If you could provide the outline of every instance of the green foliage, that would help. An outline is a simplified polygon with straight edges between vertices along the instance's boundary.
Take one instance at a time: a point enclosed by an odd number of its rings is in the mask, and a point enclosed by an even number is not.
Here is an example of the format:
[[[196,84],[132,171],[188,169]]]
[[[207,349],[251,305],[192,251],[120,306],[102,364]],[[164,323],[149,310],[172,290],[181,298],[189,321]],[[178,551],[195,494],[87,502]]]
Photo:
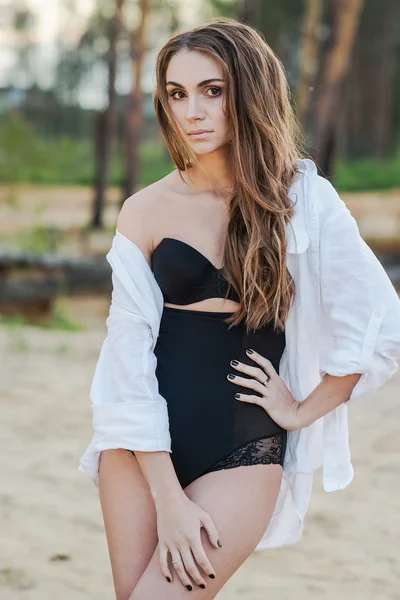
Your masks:
[[[20,249],[29,252],[42,254],[54,252],[56,250],[58,231],[56,228],[37,224],[32,229],[26,230],[21,230],[9,237]]]
[[[9,317],[1,316],[0,317],[0,323],[5,325],[6,326],[11,330],[15,330],[20,328],[24,326],[26,323],[25,319],[23,315],[14,315],[12,316],[7,316]]]
[[[374,158],[352,161],[348,161],[339,160],[337,166],[337,176],[334,182],[336,188],[341,191],[359,191],[388,189],[396,187],[400,187],[400,152],[396,157],[383,161]]]
[[[55,141],[50,141],[39,137],[30,123],[16,114],[10,114],[8,119],[2,122],[0,128],[0,181],[12,183],[19,183],[64,184],[72,184],[78,181],[90,183],[92,178],[92,149],[88,143],[77,142],[68,138],[61,138]]]
[[[94,178],[94,156],[92,143],[88,140],[83,141],[71,138],[63,137],[54,140],[40,138],[35,132],[31,124],[13,113],[0,123],[0,181],[12,184],[21,183],[33,183],[47,185],[92,185]],[[139,186],[144,186],[165,175],[171,170],[172,164],[166,152],[162,141],[145,140],[141,145],[140,150],[141,168]],[[112,157],[110,172],[110,185],[117,186],[121,185],[123,180],[123,172],[120,157],[115,150]],[[12,186],[9,196],[9,203],[15,203],[15,191]]]
[[[238,16],[240,4],[238,0],[208,0],[208,3],[212,11],[212,16],[216,17],[220,16],[234,18],[236,19]]]
[[[2,125],[0,129],[0,180],[4,181],[17,182],[25,181],[29,180],[31,173],[35,171],[42,163],[46,158],[45,145],[44,141],[36,137],[32,125],[28,122],[20,118],[17,114],[11,113]]]
[[[72,332],[81,331],[85,329],[83,326],[67,317],[65,310],[63,306],[57,305],[53,310],[50,322],[45,326],[50,329],[68,331]]]
[[[2,317],[0,315],[0,324],[4,324],[7,328],[9,332],[9,340],[11,348],[19,352],[26,352],[29,348],[29,347],[24,334],[24,327],[26,323],[24,316],[20,315],[14,315],[16,316]]]
[[[68,298],[57,298],[57,302],[48,321],[44,322],[39,319],[29,318],[24,315],[0,316],[0,323],[8,328],[14,348],[22,351],[28,348],[23,332],[24,328],[29,325],[45,329],[74,332],[86,330],[84,326],[71,319],[67,316],[67,309],[66,309]],[[64,353],[69,349],[63,345],[58,348],[57,353]]]

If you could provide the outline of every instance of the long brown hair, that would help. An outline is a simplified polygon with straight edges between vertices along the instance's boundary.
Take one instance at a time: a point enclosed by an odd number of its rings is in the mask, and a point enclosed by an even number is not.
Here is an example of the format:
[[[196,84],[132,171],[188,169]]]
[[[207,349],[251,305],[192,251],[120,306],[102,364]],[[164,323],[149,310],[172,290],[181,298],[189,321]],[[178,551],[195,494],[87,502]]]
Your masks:
[[[229,18],[218,18],[185,32],[172,36],[159,52],[156,65],[156,86],[153,97],[157,119],[168,150],[178,170],[187,171],[196,160],[196,156],[177,127],[170,109],[166,87],[166,72],[171,57],[181,49],[206,53],[218,61],[226,80],[224,106],[230,137],[227,147],[227,154],[234,181],[234,192],[230,205],[230,217],[224,251],[223,274],[241,299],[240,305],[235,313],[227,318],[226,322],[237,326],[244,318],[247,331],[254,330],[270,321],[279,329],[283,330],[295,292],[295,284],[286,266],[286,223],[293,215],[294,207],[287,193],[297,173],[295,161],[301,157],[303,141],[301,131],[290,102],[290,93],[283,64],[257,30],[248,25]]]

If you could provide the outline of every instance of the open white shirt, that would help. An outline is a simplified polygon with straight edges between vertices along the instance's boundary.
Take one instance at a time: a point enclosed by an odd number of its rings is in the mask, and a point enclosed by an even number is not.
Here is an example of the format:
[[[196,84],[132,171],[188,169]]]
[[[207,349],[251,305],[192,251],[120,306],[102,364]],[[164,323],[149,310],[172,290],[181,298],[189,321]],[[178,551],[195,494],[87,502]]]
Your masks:
[[[294,543],[300,539],[310,498],[314,471],[322,466],[324,490],[333,491],[345,488],[353,478],[348,439],[347,405],[362,397],[370,396],[395,374],[400,356],[400,300],[383,267],[360,235],[356,221],[329,181],[318,175],[314,162],[309,159],[298,159],[299,173],[288,194],[296,203],[294,216],[287,225],[287,267],[295,281],[296,293],[285,327],[286,346],[279,365],[279,374],[296,400],[303,401],[315,388],[326,373],[337,376],[362,373],[348,401],[307,427],[297,431],[289,431],[281,489],[269,526],[255,551]],[[90,391],[94,433],[92,440],[80,459],[79,470],[89,476],[97,487],[100,452],[105,449],[118,448],[145,451],[171,451],[167,402],[160,394],[155,373],[157,361],[154,351],[163,309],[163,294],[140,248],[117,230],[107,257],[112,269],[113,293],[107,324],[108,331],[100,352]]]

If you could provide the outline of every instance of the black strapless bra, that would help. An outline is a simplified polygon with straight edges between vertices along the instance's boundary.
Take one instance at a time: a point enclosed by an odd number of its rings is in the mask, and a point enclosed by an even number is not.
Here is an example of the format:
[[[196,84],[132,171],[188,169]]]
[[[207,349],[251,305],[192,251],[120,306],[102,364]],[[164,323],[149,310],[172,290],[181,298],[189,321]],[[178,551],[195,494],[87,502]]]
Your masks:
[[[165,302],[180,305],[195,303],[210,298],[224,298],[228,288],[228,282],[222,275],[222,269],[217,269],[206,256],[192,246],[181,240],[168,237],[164,237],[154,250],[151,257],[151,266],[155,277],[161,289]],[[226,298],[239,302],[239,298],[232,287]]]

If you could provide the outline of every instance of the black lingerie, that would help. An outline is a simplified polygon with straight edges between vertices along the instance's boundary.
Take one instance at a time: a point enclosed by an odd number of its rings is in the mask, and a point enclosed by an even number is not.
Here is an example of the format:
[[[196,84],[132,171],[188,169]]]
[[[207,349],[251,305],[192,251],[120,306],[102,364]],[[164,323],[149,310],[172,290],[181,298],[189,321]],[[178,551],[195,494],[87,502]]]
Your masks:
[[[217,269],[203,254],[187,243],[177,239],[164,237],[154,250],[152,257],[152,268],[156,279],[163,293],[165,303],[180,305],[185,305],[211,298],[224,298],[229,283],[220,275],[221,269]],[[236,301],[240,301],[232,288],[227,298]]]
[[[258,366],[245,352],[246,348],[252,348],[270,360],[277,372],[285,346],[285,332],[276,330],[271,322],[252,333],[246,334],[244,322],[229,329],[225,320],[230,313],[225,312],[197,310],[164,306],[155,351],[157,359],[156,375],[160,393],[167,401],[171,442],[171,459],[180,482],[183,488],[203,474],[223,469],[260,464],[283,464],[288,433],[275,422],[260,405],[238,401],[234,396],[236,392],[259,395],[256,391],[231,382],[226,376],[231,373],[245,378],[249,377],[229,365],[232,358],[253,366]],[[203,254],[187,243],[173,238],[164,238],[152,254],[152,269],[166,302],[184,306],[207,298],[224,297],[227,283],[217,268]],[[233,291],[228,297],[237,300]]]

